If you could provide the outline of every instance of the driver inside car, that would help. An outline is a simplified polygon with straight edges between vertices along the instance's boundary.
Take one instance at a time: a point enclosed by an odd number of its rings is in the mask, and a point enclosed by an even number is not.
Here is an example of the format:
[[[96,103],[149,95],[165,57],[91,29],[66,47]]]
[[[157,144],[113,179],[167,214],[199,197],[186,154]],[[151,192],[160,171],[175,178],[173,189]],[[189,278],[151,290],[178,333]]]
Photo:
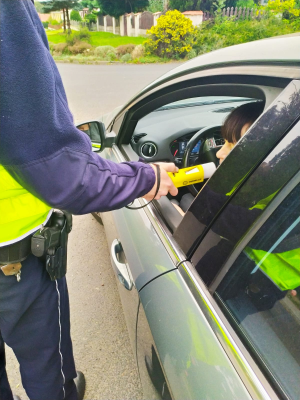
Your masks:
[[[226,118],[221,130],[221,133],[225,143],[220,150],[216,153],[216,157],[219,159],[219,163],[221,164],[237,143],[245,134],[251,126],[262,113],[264,108],[264,102],[253,102],[251,103],[247,103],[240,106],[233,110]],[[187,210],[190,206],[194,199],[193,194],[189,193],[182,196],[182,198],[179,204],[175,203],[176,201],[172,200],[173,205],[181,215],[184,215]]]

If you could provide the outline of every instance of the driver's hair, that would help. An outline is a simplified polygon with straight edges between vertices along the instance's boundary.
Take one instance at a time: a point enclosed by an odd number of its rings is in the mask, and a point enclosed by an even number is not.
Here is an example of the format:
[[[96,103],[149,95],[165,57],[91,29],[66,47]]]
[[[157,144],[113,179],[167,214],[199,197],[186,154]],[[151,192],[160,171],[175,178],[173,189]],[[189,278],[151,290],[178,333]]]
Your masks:
[[[248,124],[252,125],[258,117],[262,114],[264,107],[264,103],[261,101],[253,102],[244,104],[238,107],[231,112],[227,117],[221,129],[222,137],[230,143],[236,144],[241,137],[241,131],[244,125]]]

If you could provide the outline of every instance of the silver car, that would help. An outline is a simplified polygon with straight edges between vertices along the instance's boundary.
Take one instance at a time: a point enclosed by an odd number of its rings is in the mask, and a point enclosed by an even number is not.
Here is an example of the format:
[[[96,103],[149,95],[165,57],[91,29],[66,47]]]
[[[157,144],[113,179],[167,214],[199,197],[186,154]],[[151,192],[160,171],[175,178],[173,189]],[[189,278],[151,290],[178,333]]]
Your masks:
[[[97,215],[103,221],[133,350],[146,399],[203,400],[287,399],[300,400],[300,295],[300,216],[300,37],[283,37],[249,43],[219,50],[193,59],[169,72],[146,87],[125,105],[99,121],[90,122],[90,136],[95,150],[100,156],[118,163],[143,157],[146,162],[173,161],[179,168],[210,162],[217,163],[216,153],[224,143],[220,130],[226,116],[239,105],[259,101],[263,103],[264,111],[209,179],[202,184],[180,188],[177,198],[166,197],[139,210],[122,209]],[[145,199],[136,199],[132,205],[137,207],[146,204]],[[185,212],[182,216],[173,205],[174,199]],[[182,203],[187,197],[189,201],[185,209]]]

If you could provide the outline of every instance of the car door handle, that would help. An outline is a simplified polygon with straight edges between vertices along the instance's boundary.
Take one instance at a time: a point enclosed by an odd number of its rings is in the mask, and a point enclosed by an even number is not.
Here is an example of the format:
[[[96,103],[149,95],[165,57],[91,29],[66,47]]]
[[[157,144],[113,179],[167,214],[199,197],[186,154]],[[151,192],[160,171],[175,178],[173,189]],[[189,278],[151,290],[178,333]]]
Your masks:
[[[112,242],[111,249],[111,256],[113,265],[115,268],[117,272],[118,278],[119,280],[127,290],[131,290],[133,285],[133,282],[131,278],[129,273],[127,264],[119,262],[118,257],[117,259],[117,254],[122,252],[123,250],[122,246],[118,239],[116,239]]]

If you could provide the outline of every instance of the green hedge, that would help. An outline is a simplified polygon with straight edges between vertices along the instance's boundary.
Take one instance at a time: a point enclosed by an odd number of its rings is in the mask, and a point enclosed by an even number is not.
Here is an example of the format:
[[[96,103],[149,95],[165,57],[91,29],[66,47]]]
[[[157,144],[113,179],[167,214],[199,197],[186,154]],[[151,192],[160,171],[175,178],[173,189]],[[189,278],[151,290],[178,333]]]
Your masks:
[[[300,18],[296,18],[289,20],[284,19],[282,20],[275,16],[269,15],[268,17],[260,20],[245,20],[235,21],[234,19],[226,18],[224,19],[220,18],[213,22],[204,22],[198,30],[197,40],[193,48],[198,55],[218,49],[238,44],[244,43],[275,36],[288,34],[300,31]]]

